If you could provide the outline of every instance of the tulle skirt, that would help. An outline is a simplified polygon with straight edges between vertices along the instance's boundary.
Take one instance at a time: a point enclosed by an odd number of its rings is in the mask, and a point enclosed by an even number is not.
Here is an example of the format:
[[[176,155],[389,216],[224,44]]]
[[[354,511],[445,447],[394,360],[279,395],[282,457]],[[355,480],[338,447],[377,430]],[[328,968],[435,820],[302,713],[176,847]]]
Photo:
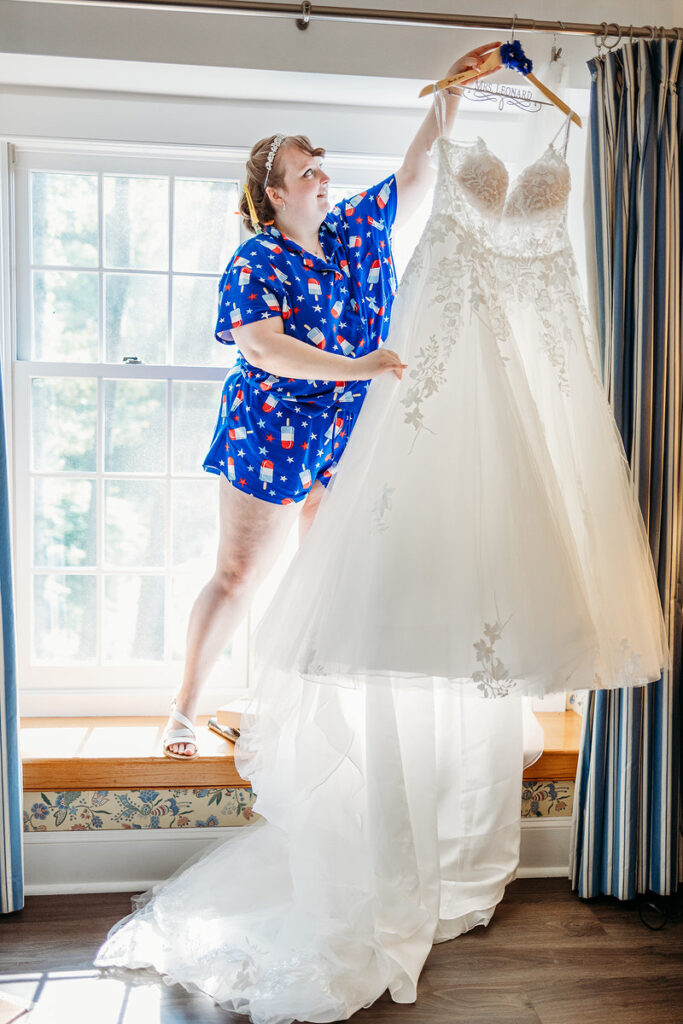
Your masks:
[[[114,926],[94,961],[104,974],[143,984],[160,974],[165,982],[205,993],[226,1009],[248,1014],[256,1024],[344,1020],[388,990],[396,1002],[414,1002],[419,974],[433,943],[453,938],[477,925],[488,925],[519,860],[523,732],[523,707],[519,696],[484,702],[476,690],[439,686],[415,690],[386,679],[383,687],[347,689],[300,680],[296,686],[274,672],[245,717],[238,761],[241,773],[251,778],[258,795],[255,808],[264,818],[253,825],[233,830],[228,839],[186,862],[170,879],[133,900],[134,912]]]
[[[409,365],[402,382],[388,372],[373,382],[338,471],[308,537],[263,619],[256,639],[265,663],[319,682],[355,686],[399,679],[416,688],[436,677],[457,686],[475,682],[484,698],[515,693],[538,696],[558,690],[642,685],[659,677],[669,658],[654,567],[622,442],[590,353],[595,345],[570,251],[552,255],[552,282],[519,270],[517,260],[454,259],[447,275],[453,242],[427,228],[399,287],[388,343]],[[516,286],[505,288],[506,273]]]

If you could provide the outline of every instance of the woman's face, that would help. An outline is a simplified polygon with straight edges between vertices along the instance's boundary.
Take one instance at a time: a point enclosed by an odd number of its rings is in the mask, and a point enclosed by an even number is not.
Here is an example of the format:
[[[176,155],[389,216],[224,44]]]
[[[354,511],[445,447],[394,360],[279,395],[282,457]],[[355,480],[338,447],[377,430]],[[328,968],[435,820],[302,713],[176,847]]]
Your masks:
[[[327,193],[330,177],[321,169],[322,157],[312,156],[295,146],[285,145],[281,149],[279,154],[284,171],[284,185],[276,188],[267,187],[267,192],[275,208],[276,215],[283,218],[288,223],[319,227],[328,211],[329,205]],[[280,214],[283,200],[286,206],[284,214]]]

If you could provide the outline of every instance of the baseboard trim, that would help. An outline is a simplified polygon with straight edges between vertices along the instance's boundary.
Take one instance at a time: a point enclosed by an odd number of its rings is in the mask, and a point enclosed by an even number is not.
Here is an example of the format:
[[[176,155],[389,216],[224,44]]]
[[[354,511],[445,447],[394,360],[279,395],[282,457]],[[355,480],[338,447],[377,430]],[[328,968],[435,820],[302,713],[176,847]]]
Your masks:
[[[572,824],[572,817],[552,818],[521,819],[520,863],[517,872],[517,877],[569,877],[569,859]]]
[[[128,891],[139,892],[170,876],[175,870],[196,853],[223,840],[233,827],[189,828],[178,829],[158,829],[24,833],[24,890],[26,895],[42,895]]]
[[[29,896],[105,892],[142,892],[167,877],[197,852],[223,840],[231,827],[197,828],[24,833],[24,860],[25,894]],[[568,869],[571,818],[522,819],[520,859],[517,877],[567,877]]]

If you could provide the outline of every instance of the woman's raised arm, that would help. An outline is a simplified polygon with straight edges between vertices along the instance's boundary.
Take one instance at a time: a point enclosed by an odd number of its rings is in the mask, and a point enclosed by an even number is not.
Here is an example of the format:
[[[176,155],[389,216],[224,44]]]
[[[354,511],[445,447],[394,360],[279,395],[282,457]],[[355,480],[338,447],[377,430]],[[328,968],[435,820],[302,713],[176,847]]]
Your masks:
[[[394,228],[400,228],[409,219],[420,204],[428,189],[433,184],[435,171],[430,165],[428,153],[438,134],[438,127],[434,102],[430,108],[407,151],[402,164],[395,174],[397,185],[398,204]],[[476,68],[484,61],[491,51],[500,46],[500,42],[492,42],[473,49],[458,59],[449,69],[444,77],[449,77],[470,68]],[[459,102],[459,94],[446,91],[445,118],[447,134],[452,129]],[[491,73],[485,72],[480,78]]]

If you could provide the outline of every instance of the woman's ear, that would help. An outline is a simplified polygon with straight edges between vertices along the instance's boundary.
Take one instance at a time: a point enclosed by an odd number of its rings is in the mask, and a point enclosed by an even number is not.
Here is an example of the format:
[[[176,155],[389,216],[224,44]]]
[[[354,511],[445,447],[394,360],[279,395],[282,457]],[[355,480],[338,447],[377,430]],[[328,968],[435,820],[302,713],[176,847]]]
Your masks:
[[[265,191],[267,196],[271,203],[272,207],[278,207],[284,199],[279,192],[274,188],[268,186]]]

